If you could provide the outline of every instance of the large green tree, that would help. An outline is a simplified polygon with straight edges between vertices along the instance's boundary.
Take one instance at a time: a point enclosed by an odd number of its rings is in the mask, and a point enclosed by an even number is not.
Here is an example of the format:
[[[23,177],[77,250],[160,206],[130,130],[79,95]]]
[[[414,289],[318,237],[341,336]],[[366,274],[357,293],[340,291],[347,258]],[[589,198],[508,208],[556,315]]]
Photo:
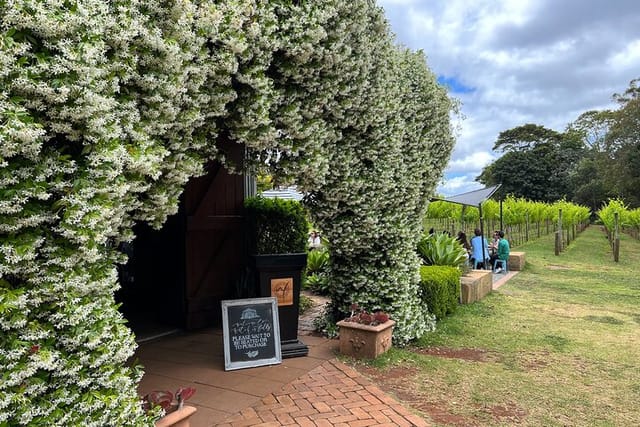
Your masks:
[[[572,195],[570,176],[578,160],[583,154],[583,145],[581,139],[573,132],[562,133],[534,124],[527,124],[501,132],[493,147],[494,151],[503,152],[502,156],[486,167],[476,179],[486,185],[501,184],[500,195],[508,194],[536,201],[552,202]]]
[[[573,201],[584,204],[596,211],[611,198],[623,199],[631,207],[640,207],[640,88],[638,88],[638,80],[633,80],[627,90],[622,94],[612,96],[621,106],[616,110],[589,111],[584,113],[568,126],[569,130],[576,133],[584,141],[587,151],[577,166],[571,179],[574,192]]]
[[[614,163],[607,148],[607,135],[613,119],[613,112],[609,110],[598,111],[593,109],[582,114],[566,128],[583,140],[585,147],[585,153],[571,175],[571,185],[573,189],[573,201],[589,207],[595,213],[607,199],[615,196],[611,180],[612,176],[609,172]]]
[[[620,108],[613,113],[613,122],[607,135],[608,144],[615,164],[610,173],[615,174],[615,186],[616,196],[624,199],[631,208],[640,207],[640,83],[640,79],[633,79],[624,94],[614,94],[614,99],[620,104]]]

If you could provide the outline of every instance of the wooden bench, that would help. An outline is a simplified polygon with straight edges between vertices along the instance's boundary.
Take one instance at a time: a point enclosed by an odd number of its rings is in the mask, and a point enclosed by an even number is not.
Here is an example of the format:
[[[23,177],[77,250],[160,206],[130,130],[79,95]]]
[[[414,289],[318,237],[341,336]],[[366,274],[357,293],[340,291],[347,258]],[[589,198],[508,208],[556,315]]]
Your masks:
[[[461,282],[461,304],[467,304],[480,300],[486,295],[491,292],[493,283],[492,272],[489,270],[473,270],[463,275],[460,280]]]
[[[525,252],[510,252],[509,257],[508,263],[508,267],[509,271],[519,271],[523,270],[525,265],[526,259]]]

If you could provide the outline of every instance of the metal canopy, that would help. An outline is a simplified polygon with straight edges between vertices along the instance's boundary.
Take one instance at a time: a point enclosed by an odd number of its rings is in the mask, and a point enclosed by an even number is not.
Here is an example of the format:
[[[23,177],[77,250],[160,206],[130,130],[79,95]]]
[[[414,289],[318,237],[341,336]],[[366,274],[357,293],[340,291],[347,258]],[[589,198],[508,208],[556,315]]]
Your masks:
[[[482,203],[493,195],[499,188],[502,184],[498,184],[493,186],[460,194],[446,198],[439,198],[435,197],[430,200],[435,201],[436,200],[476,207],[479,209],[480,225],[481,236],[484,238],[484,228],[483,224],[484,220],[482,209]],[[502,200],[500,203],[500,223],[502,229]],[[486,248],[483,247],[483,253],[485,260],[487,257]],[[488,267],[483,259],[483,264],[484,268]]]
[[[456,195],[445,198],[440,198],[436,197],[432,198],[432,201],[438,200],[443,201],[459,204],[476,207],[480,206],[483,202],[491,197],[499,188],[501,184],[497,184],[497,185]]]

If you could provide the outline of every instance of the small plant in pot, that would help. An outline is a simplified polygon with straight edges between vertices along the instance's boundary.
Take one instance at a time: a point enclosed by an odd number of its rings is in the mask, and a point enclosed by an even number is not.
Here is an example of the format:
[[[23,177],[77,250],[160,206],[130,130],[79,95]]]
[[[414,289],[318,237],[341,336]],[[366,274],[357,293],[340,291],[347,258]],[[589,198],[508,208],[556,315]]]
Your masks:
[[[257,280],[258,295],[262,297],[276,297],[278,301],[278,308],[281,345],[282,358],[304,356],[308,355],[308,347],[299,340],[297,334],[302,273],[307,263],[307,232],[308,228],[306,212],[303,206],[295,200],[271,199],[258,196],[245,199],[245,210],[249,234],[249,251]]]
[[[395,321],[391,320],[388,314],[382,311],[369,312],[360,308],[354,304],[351,308],[351,316],[340,321],[336,324],[339,328],[340,350],[341,353],[355,358],[364,358],[373,359],[390,349],[392,345],[392,334]]]
[[[386,312],[382,311],[376,311],[372,313],[366,311],[359,308],[357,304],[353,304],[351,307],[351,313],[350,317],[344,319],[345,322],[353,322],[365,325],[376,326],[385,323],[390,320],[389,316]]]
[[[190,386],[185,388],[180,388],[174,392],[167,390],[159,390],[153,391],[145,395],[142,399],[143,408],[149,412],[156,410],[156,408],[161,408],[161,413],[164,414],[155,424],[156,427],[167,427],[171,426],[190,427],[189,417],[196,412],[196,408],[192,406],[185,406],[184,402],[193,396],[196,390]]]

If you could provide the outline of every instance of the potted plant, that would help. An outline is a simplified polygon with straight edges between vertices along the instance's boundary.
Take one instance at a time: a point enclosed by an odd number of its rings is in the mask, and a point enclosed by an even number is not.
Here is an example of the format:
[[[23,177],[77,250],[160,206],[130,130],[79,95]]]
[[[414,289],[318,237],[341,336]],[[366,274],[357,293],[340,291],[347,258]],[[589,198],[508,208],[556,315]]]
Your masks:
[[[356,358],[366,358],[373,359],[385,352],[392,346],[392,334],[395,321],[391,320],[388,314],[382,311],[370,313],[361,309],[356,305],[352,305],[351,316],[336,323],[339,328],[340,353]]]
[[[298,339],[298,321],[302,271],[306,265],[307,259],[306,249],[308,224],[305,210],[299,202],[292,200],[270,199],[257,196],[245,199],[245,212],[249,229],[249,251],[256,274],[258,293],[261,297],[276,297],[278,301],[278,309],[281,346],[282,358],[304,356],[308,355],[308,347]]]
[[[191,387],[180,388],[174,393],[167,390],[162,390],[152,391],[143,397],[143,406],[145,410],[151,411],[160,406],[165,415],[155,422],[155,427],[190,427],[190,417],[196,412],[196,408],[192,406],[184,405],[184,402],[190,398],[197,391]]]

